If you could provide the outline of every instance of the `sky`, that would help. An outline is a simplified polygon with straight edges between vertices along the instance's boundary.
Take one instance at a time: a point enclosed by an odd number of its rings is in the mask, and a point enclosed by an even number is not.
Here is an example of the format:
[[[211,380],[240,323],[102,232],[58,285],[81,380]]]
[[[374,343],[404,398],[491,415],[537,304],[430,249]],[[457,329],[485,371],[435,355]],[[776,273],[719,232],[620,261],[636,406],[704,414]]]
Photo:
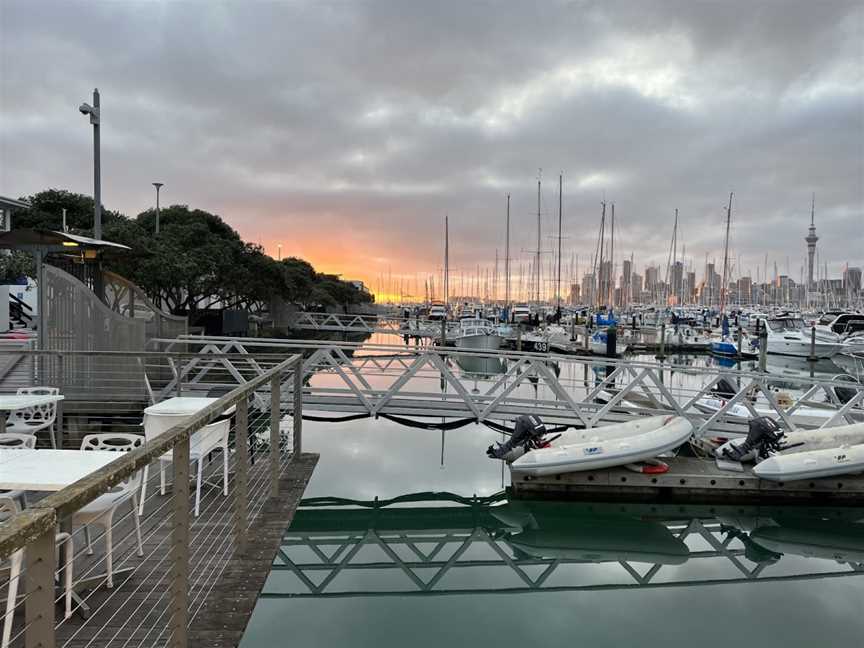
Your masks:
[[[155,205],[153,181],[163,181],[162,204],[184,204],[218,213],[247,239],[260,242],[269,253],[304,257],[321,270],[361,279],[376,289],[388,276],[415,287],[443,267],[443,217],[450,216],[450,268],[456,278],[504,257],[506,195],[511,193],[511,252],[513,273],[526,272],[537,237],[537,178],[542,177],[541,210],[544,276],[557,246],[558,176],[563,173],[562,245],[565,277],[588,270],[597,240],[602,201],[616,204],[616,265],[632,253],[637,271],[651,262],[666,267],[675,209],[679,209],[679,253],[700,277],[706,258],[722,263],[726,202],[734,191],[730,251],[735,274],[759,274],[766,265],[800,280],[813,192],[820,262],[836,277],[846,265],[864,265],[864,3],[844,0],[659,0],[580,2],[381,1],[377,2],[167,2],[123,0],[79,3],[0,0],[0,195],[19,197],[50,187],[92,193],[92,134],[77,106],[99,87],[102,106],[103,205],[132,216]]]

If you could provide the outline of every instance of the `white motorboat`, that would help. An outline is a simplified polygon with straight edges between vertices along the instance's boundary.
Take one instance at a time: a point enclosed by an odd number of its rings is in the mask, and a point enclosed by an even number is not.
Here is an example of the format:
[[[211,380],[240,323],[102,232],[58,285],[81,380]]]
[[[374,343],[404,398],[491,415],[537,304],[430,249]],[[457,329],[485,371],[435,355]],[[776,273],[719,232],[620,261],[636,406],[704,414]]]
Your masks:
[[[497,334],[495,326],[487,320],[476,318],[467,318],[459,321],[459,330],[455,338],[455,344],[457,348],[480,350],[497,350],[501,347],[502,338]]]
[[[541,476],[613,467],[652,459],[662,453],[676,448],[685,443],[692,433],[692,424],[686,418],[673,416],[657,416],[638,419],[625,423],[566,432],[552,446],[529,451],[511,464],[511,471],[534,476]]]
[[[812,331],[807,329],[803,319],[791,317],[784,318],[762,319],[760,325],[765,327],[767,338],[767,353],[774,354],[809,357],[813,354],[818,358],[829,358],[842,351],[843,345],[838,334],[829,331],[815,330],[815,342],[811,340]]]
[[[517,324],[522,323],[527,323],[531,316],[531,311],[530,306],[523,304],[513,306],[512,313],[512,321]]]
[[[837,408],[827,405],[823,407],[802,406],[792,410],[789,416],[794,424],[807,427],[818,427],[825,423],[836,414]],[[730,418],[746,420],[754,417],[753,410],[756,416],[780,417],[778,412],[765,401],[759,401],[751,404],[753,411],[742,403],[736,403],[727,409],[724,415]],[[701,398],[694,403],[694,407],[702,413],[712,415],[725,406],[728,401],[715,396]],[[854,419],[864,421],[864,412],[854,408],[848,414]],[[783,398],[777,404],[783,407]]]

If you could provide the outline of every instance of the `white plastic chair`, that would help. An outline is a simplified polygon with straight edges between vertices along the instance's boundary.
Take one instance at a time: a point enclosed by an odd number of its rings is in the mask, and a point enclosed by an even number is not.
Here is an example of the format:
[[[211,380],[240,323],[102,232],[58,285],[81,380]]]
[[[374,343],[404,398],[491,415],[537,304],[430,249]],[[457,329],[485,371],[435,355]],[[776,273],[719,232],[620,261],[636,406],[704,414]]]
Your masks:
[[[0,647],[8,648],[11,640],[11,635],[18,594],[17,592],[23,563],[25,549],[17,549],[10,557],[8,569],[4,568],[0,571],[8,572],[8,588],[6,608],[3,624],[2,640]],[[58,533],[55,537],[55,541],[58,551],[62,545],[65,549],[64,579],[65,599],[65,618],[70,619],[72,612],[73,572],[73,563],[74,551],[72,537],[67,533]],[[17,502],[7,496],[0,496],[0,523],[19,512]]]
[[[136,513],[138,507],[137,492],[141,484],[141,475],[140,470],[123,482],[115,486],[113,490],[100,496],[72,515],[72,524],[84,526],[88,554],[93,554],[91,539],[88,526],[94,525],[105,528],[106,552],[106,577],[108,589],[113,587],[113,517],[121,505],[129,502],[134,523],[138,547],[137,556],[143,556],[140,521]],[[88,434],[83,438],[81,451],[108,451],[127,452],[144,445],[145,441],[141,435],[117,433]]]
[[[5,431],[28,434],[34,434],[45,429],[49,431],[52,448],[57,448],[54,427],[57,411],[57,402],[34,406],[10,412]],[[36,386],[38,387],[20,388],[16,391],[18,395],[59,395],[59,388]]]
[[[5,433],[0,433],[0,449],[7,450],[34,449],[36,442],[36,435],[8,432]],[[10,490],[0,489],[0,497],[7,497],[12,498],[19,502],[22,508],[27,506],[26,495],[26,491],[18,490]]]
[[[223,457],[223,496],[228,496],[228,447],[230,427],[230,419],[225,419],[208,425],[197,431],[190,437],[190,462],[197,462],[195,503],[194,510],[195,517],[199,516],[202,480],[202,470],[205,457],[211,452],[217,449],[221,449]],[[166,490],[165,465],[171,463],[173,455],[170,451],[159,458],[160,466],[160,494],[164,495]],[[149,470],[149,466],[144,468],[144,472],[139,515],[143,515],[144,503],[146,499],[146,492]],[[148,441],[155,437],[148,436]]]

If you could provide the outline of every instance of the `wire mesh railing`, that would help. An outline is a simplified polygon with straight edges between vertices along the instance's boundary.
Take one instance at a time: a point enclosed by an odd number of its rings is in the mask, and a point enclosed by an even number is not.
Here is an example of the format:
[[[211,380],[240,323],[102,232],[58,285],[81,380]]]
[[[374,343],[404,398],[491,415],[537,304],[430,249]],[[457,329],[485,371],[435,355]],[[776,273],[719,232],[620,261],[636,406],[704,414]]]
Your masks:
[[[249,531],[272,496],[278,494],[281,477],[301,450],[301,356],[268,358],[262,371],[242,384],[223,383],[220,394],[181,423],[146,441],[142,435],[140,407],[136,417],[102,415],[100,432],[91,432],[76,441],[81,449],[63,456],[71,464],[90,449],[115,451],[101,468],[61,488],[64,476],[41,479],[58,483],[52,494],[0,491],[0,592],[5,593],[2,647],[13,646],[149,646],[187,646],[190,629],[232,557],[246,551],[251,541]],[[0,450],[0,486],[10,479],[25,452],[42,461],[48,471],[50,450]],[[138,355],[144,368],[172,369],[163,353]],[[224,446],[202,446],[201,436],[216,430],[225,435]],[[182,376],[186,358],[174,354],[172,376]],[[65,434],[66,447],[71,449],[73,435]],[[191,395],[180,382],[176,393]],[[66,364],[75,353],[64,354]]]

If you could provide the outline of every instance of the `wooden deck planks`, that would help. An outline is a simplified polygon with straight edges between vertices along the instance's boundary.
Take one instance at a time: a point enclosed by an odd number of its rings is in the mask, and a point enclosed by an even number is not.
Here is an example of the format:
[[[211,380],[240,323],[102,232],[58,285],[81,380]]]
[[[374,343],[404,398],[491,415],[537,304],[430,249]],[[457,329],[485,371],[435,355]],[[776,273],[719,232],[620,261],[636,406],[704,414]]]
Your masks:
[[[279,498],[269,498],[269,462],[264,457],[249,468],[250,522],[246,552],[238,554],[233,550],[232,479],[229,483],[229,497],[222,497],[220,489],[206,487],[202,493],[202,512],[199,518],[192,518],[190,549],[190,646],[224,647],[238,645],[269,572],[284,530],[289,525],[318,461],[318,454],[307,454],[283,460]],[[61,623],[56,632],[56,646],[71,648],[125,648],[165,646],[169,638],[170,604],[169,553],[170,531],[170,492],[165,496],[158,495],[158,471],[151,471],[150,493],[141,522],[144,539],[144,558],[137,557],[131,517],[127,516],[115,526],[114,554],[115,570],[130,567],[135,570],[127,579],[117,579],[113,590],[102,587],[82,594],[91,609],[90,618],[84,619],[77,614]],[[84,549],[83,534],[75,533],[76,546],[75,580],[88,573],[95,574],[104,572],[104,544],[100,534],[94,534],[94,556],[79,553]],[[221,479],[221,457],[207,468],[212,480]],[[57,622],[62,620],[62,609],[57,606]],[[13,645],[24,645],[20,636]]]

